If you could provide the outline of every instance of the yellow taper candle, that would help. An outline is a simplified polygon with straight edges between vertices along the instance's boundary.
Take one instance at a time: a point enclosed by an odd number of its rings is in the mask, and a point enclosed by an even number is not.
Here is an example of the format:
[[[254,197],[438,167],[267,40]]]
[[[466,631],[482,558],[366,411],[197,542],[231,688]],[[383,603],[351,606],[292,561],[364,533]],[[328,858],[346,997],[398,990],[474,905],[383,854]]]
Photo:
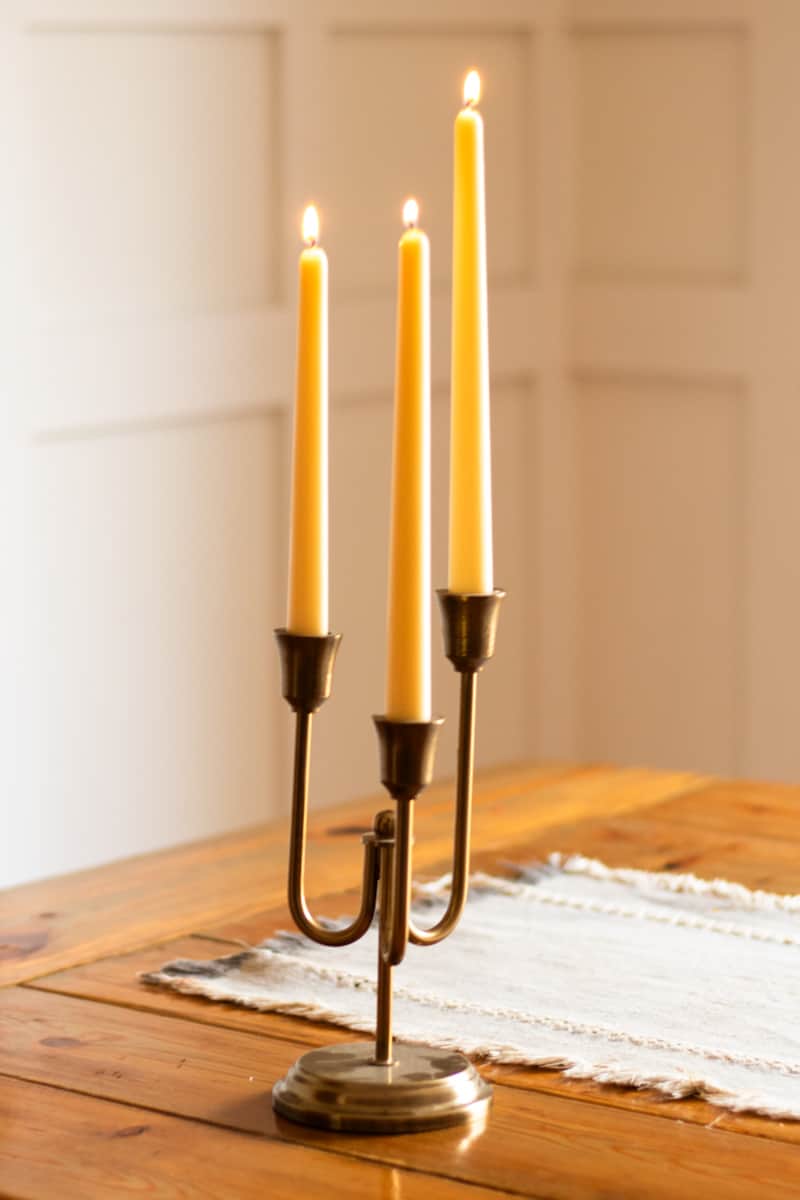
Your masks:
[[[451,592],[484,594],[493,591],[492,519],[485,210],[483,120],[475,107],[480,95],[480,79],[476,71],[469,72],[464,83],[464,106],[455,120],[451,407],[450,514],[448,587]]]
[[[388,645],[386,714],[391,720],[426,721],[431,719],[430,632],[430,277],[428,237],[416,227],[419,206],[411,199],[404,205],[403,216],[406,228],[398,247],[398,295],[388,610]]]
[[[329,633],[328,616],[328,274],[326,253],[318,246],[319,220],[316,209],[311,205],[304,212],[303,235],[306,245],[300,256],[296,374],[296,397],[294,417],[289,580],[287,629],[294,634],[321,635]]]

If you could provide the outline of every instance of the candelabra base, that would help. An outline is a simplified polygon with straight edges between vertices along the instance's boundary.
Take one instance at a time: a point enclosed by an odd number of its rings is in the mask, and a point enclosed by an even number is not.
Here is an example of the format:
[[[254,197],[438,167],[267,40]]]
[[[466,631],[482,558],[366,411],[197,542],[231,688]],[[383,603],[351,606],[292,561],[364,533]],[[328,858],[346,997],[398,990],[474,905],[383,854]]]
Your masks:
[[[280,1115],[298,1123],[335,1130],[368,1133],[405,1133],[485,1121],[491,1101],[491,1086],[483,1080],[469,1060],[459,1053],[423,1046],[395,1043],[392,1065],[375,1064],[373,1043],[346,1043],[313,1050],[302,1056],[273,1090],[273,1106]]]

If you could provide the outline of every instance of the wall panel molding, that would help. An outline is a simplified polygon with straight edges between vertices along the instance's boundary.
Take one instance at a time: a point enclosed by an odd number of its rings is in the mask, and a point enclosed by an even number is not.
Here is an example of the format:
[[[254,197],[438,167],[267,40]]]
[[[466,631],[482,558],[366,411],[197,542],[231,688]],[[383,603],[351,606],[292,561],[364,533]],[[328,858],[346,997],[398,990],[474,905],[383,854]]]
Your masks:
[[[410,0],[401,6],[344,0],[13,0],[14,57],[20,72],[7,111],[21,144],[36,151],[18,175],[29,240],[15,291],[20,329],[15,345],[17,443],[3,479],[21,479],[24,507],[14,519],[26,596],[24,637],[7,626],[31,689],[19,741],[29,748],[20,793],[27,803],[13,870],[30,877],[279,814],[287,809],[291,748],[270,631],[284,615],[299,220],[305,202],[319,202],[331,265],[332,613],[347,639],[337,672],[336,702],[320,729],[329,802],[377,787],[371,712],[382,696],[390,428],[395,346],[395,260],[402,199],[418,188],[434,254],[433,341],[437,582],[445,582],[448,468],[452,126],[466,69],[484,66],[492,278],[490,293],[497,568],[511,595],[489,688],[479,751],[483,762],[528,756],[540,731],[539,685],[527,663],[551,622],[539,620],[530,545],[540,545],[540,490],[539,460],[559,479],[559,460],[536,441],[558,425],[558,393],[548,391],[549,419],[539,423],[539,378],[555,383],[560,376],[563,284],[548,237],[561,203],[542,164],[564,152],[548,96],[549,61],[561,55],[561,0]],[[365,54],[375,60],[339,115],[352,127],[368,108],[379,136],[363,124],[346,165],[331,92]],[[332,145],[340,157],[333,167],[361,175],[367,212],[381,210],[375,230],[330,171]],[[455,676],[436,650],[435,669],[443,706],[455,713]],[[456,721],[450,720],[439,761],[440,774],[451,774]],[[407,62],[385,104],[391,64],[402,51]],[[541,659],[558,672],[551,638]],[[391,172],[404,136],[407,158]],[[511,696],[511,720],[499,701]]]
[[[631,29],[648,29],[656,32],[673,29],[677,26],[695,30],[751,27],[756,7],[754,0],[647,0],[646,4],[637,0],[568,0],[566,8],[566,23],[570,31],[588,32],[608,30],[623,31]]]
[[[82,32],[95,28],[115,29],[123,32],[182,31],[218,32],[272,30],[286,25],[294,6],[291,0],[65,0],[19,0],[20,19],[29,31],[73,31]]]
[[[169,424],[249,411],[269,412],[290,407],[293,387],[295,338],[294,313],[282,307],[248,314],[188,318],[135,326],[49,331],[45,356],[35,335],[29,344],[26,388],[29,399],[26,427],[30,436],[139,425],[159,421]],[[331,305],[331,390],[336,395],[379,394],[392,386],[394,366],[395,300],[388,295],[368,301],[342,301]],[[531,288],[492,288],[490,322],[493,379],[500,381],[537,371],[543,344],[529,331],[539,328],[543,297]],[[438,388],[449,381],[450,296],[437,292],[432,296],[432,382]]]
[[[331,255],[334,387],[338,394],[380,391],[394,368],[395,214],[390,214],[387,237],[381,237],[387,268],[382,286],[363,293],[342,294],[341,281],[348,271],[347,247],[337,254],[335,201],[327,195],[319,169],[329,137],[319,115],[329,104],[332,49],[344,39],[408,37],[421,47],[427,37],[437,46],[443,31],[464,28],[478,50],[494,38],[518,56],[520,70],[536,69],[532,36],[542,20],[553,19],[554,6],[499,2],[488,19],[482,5],[446,3],[413,6],[387,24],[371,4],[311,4],[300,7],[260,0],[206,0],[198,6],[175,0],[156,5],[123,0],[113,5],[74,0],[67,4],[33,0],[23,7],[32,55],[51,40],[107,36],[112,43],[128,34],[152,39],[213,35],[275,38],[275,114],[270,137],[279,151],[270,186],[274,196],[271,243],[280,248],[272,256],[270,293],[280,292],[282,302],[218,312],[177,313],[117,315],[114,320],[72,310],[68,319],[31,319],[27,347],[28,429],[36,437],[81,430],[213,418],[224,412],[270,411],[289,403],[293,375],[295,274],[300,242],[290,235],[309,196],[321,200],[324,219],[331,218],[324,241]],[[538,121],[530,119],[527,83],[509,110],[519,121],[515,160],[522,156],[528,164],[513,187],[506,177],[495,204],[512,195],[518,210],[513,231],[504,216],[499,229],[507,244],[491,292],[493,375],[510,379],[535,368],[542,341],[528,332],[538,328],[539,290],[530,283],[538,227],[521,216],[535,204],[531,174]],[[452,120],[458,107],[459,72],[442,83],[448,95],[439,133],[447,148],[439,206],[447,216],[433,249],[441,283],[434,290],[434,386],[440,385],[449,374],[450,144]],[[501,142],[502,119],[489,126],[489,150]]]

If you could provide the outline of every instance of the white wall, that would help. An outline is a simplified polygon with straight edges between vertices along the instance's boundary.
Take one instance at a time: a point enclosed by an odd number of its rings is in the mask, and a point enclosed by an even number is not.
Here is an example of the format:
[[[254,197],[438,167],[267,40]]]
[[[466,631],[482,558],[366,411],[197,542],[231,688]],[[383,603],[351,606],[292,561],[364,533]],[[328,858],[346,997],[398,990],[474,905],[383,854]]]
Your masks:
[[[800,288],[800,172],[794,167],[800,15],[791,0],[503,0],[408,0],[402,6],[355,0],[21,0],[0,10],[1,127],[15,186],[2,188],[0,298],[12,352],[2,427],[3,679],[7,831],[0,883],[30,878],[253,822],[285,811],[290,741],[270,629],[283,621],[294,276],[302,204],[319,201],[332,275],[332,623],[345,634],[333,699],[318,723],[315,803],[375,790],[377,753],[369,715],[382,706],[395,251],[402,198],[417,193],[433,244],[435,583],[445,578],[451,128],[466,67],[484,75],[487,134],[498,582],[510,590],[496,659],[481,684],[480,759],[596,757],[784,778],[800,774],[793,706],[800,582],[794,550],[800,487],[795,457],[800,349],[794,313]],[[438,768],[452,771],[455,691],[453,672],[436,658],[435,702],[449,717]]]
[[[286,809],[291,722],[280,695],[272,628],[284,621],[289,427],[294,341],[294,282],[302,205],[312,197],[321,207],[332,278],[332,615],[345,637],[333,701],[318,724],[319,804],[377,789],[377,747],[370,717],[382,704],[396,245],[402,200],[415,190],[433,241],[435,334],[436,583],[444,582],[447,470],[451,129],[465,69],[475,62],[486,75],[492,181],[491,264],[496,316],[493,340],[499,574],[512,595],[503,623],[501,655],[486,683],[481,738],[483,762],[519,757],[529,751],[529,674],[516,648],[524,638],[529,561],[517,533],[527,525],[532,382],[529,324],[532,275],[531,41],[520,4],[501,7],[495,27],[484,29],[479,4],[405,10],[400,24],[378,5],[279,4],[249,0],[87,3],[21,3],[7,35],[20,76],[14,96],[26,156],[18,179],[24,198],[25,341],[17,354],[26,384],[14,393],[19,426],[4,442],[18,466],[22,501],[10,527],[21,548],[24,588],[23,732],[3,883],[34,877],[274,817]],[[452,771],[455,724],[454,674],[437,658],[437,702],[451,716],[439,770]]]

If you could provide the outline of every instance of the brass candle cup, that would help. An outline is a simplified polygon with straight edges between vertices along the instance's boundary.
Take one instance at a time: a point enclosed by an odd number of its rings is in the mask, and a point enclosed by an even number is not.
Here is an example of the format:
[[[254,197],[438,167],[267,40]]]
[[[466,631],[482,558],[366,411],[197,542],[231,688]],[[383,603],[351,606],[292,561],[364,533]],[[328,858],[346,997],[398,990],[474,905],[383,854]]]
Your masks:
[[[282,695],[295,712],[315,713],[330,696],[335,661],[341,641],[341,634],[329,634],[318,636],[292,633],[283,627],[274,632],[278,643],[282,670]]]
[[[499,588],[488,594],[461,594],[439,589],[437,593],[442,621],[445,654],[459,673],[480,671],[486,662],[493,657],[500,607],[506,593]]]

